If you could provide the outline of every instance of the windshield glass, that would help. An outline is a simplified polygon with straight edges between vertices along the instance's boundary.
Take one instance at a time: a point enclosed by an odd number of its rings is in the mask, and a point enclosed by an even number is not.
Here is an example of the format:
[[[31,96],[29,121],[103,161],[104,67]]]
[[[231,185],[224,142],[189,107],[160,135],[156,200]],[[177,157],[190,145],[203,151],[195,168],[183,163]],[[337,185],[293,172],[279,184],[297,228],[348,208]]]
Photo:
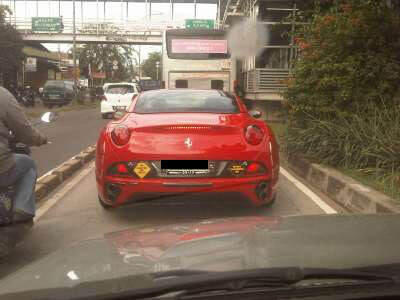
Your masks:
[[[235,98],[223,93],[216,91],[207,91],[185,90],[182,91],[177,90],[165,92],[163,91],[149,92],[145,93],[139,97],[133,111],[139,113],[163,113],[186,112],[197,112],[220,113],[224,113],[229,114],[234,113],[238,113],[239,109]]]
[[[45,85],[45,87],[64,87],[64,84],[66,84],[62,81],[47,81]]]
[[[382,282],[345,276],[335,279],[330,270],[394,274],[393,291],[397,290],[400,269],[400,0],[189,0],[103,0],[26,0],[0,1],[0,299],[32,299],[30,291],[44,289],[41,299],[107,298],[122,290],[167,287],[169,283],[190,285],[167,297],[184,299],[196,297],[244,295],[257,291],[265,299],[272,298],[263,291],[320,292],[327,288],[332,295],[357,288],[379,293]],[[217,286],[210,281],[229,274],[237,279]],[[254,275],[260,267],[262,276],[242,279],[243,272]],[[310,281],[293,283],[302,271]],[[26,292],[26,297],[3,295],[11,291]],[[198,289],[211,289],[199,296]],[[282,275],[275,278],[269,271]]]
[[[130,85],[108,85],[105,92],[108,94],[121,94],[134,93],[134,87]]]

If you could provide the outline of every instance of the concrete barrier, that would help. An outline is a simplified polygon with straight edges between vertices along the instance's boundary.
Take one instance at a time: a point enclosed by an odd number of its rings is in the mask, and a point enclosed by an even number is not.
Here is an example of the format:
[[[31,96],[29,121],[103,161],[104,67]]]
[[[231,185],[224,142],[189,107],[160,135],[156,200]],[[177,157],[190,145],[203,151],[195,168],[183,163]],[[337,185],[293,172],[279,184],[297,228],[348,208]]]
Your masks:
[[[79,170],[89,162],[93,160],[95,156],[96,146],[91,146],[81,152],[71,159],[63,163],[59,166],[54,169],[51,173],[44,176],[40,178],[37,182],[35,189],[35,193],[37,201],[41,201],[51,192],[59,186],[66,180]]]
[[[312,163],[299,156],[292,155],[287,159],[289,168],[315,188],[325,194],[339,205],[351,212],[358,213],[400,213],[400,203],[384,194],[362,184],[350,177],[343,174],[335,169]]]

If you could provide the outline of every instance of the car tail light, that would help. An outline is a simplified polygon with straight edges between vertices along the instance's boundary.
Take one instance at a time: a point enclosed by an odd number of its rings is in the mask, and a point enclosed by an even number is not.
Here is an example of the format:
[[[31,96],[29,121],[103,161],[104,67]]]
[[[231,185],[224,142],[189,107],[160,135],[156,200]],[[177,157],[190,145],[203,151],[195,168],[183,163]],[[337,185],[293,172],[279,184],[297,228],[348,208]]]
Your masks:
[[[255,162],[253,162],[249,164],[246,169],[246,173],[249,174],[255,174],[260,173],[260,171],[264,168],[261,165]]]
[[[123,175],[130,175],[129,169],[126,163],[122,162],[119,162],[111,166],[108,172],[108,174],[113,175],[118,175],[116,176]]]
[[[131,101],[134,101],[137,96],[135,93],[132,97]]]
[[[249,125],[245,130],[245,138],[248,143],[252,145],[257,145],[261,143],[263,139],[264,135],[264,133],[262,129],[255,125]]]
[[[106,95],[105,97],[103,94],[100,98],[101,101],[107,101]]]
[[[233,161],[228,165],[227,170],[230,173],[225,173],[225,175],[236,176],[234,177],[243,176],[252,176],[264,174],[268,173],[266,167],[262,164],[258,162],[250,161]]]
[[[129,129],[125,126],[123,125],[119,125],[113,129],[111,133],[111,137],[114,143],[119,146],[123,146],[123,145],[127,144],[130,138],[130,133]]]
[[[120,163],[116,165],[116,169],[117,173],[122,174],[127,174],[129,173],[128,170],[127,166],[123,163]]]

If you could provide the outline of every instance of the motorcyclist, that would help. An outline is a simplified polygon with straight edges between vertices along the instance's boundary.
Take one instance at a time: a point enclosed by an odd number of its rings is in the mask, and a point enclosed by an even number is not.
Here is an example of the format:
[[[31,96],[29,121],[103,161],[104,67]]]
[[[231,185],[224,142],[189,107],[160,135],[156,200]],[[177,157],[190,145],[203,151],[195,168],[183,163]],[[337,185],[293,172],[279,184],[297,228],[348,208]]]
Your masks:
[[[22,154],[14,154],[9,147],[9,133],[11,130],[17,141],[30,146],[39,146],[47,143],[47,138],[32,127],[30,123],[13,95],[4,88],[0,87],[0,187],[6,187],[12,185],[15,187],[14,206],[14,213],[13,222],[16,223],[32,221],[35,214],[35,187],[37,176],[37,171],[36,166],[33,160],[30,156]]]

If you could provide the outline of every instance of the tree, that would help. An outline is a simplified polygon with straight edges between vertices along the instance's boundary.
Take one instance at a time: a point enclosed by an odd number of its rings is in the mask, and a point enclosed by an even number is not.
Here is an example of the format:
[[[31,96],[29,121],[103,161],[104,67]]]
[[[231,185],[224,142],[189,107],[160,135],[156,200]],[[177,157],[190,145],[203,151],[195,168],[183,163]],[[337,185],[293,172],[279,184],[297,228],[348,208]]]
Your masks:
[[[332,2],[330,9],[322,10],[316,5],[309,23],[304,25],[299,25],[295,33],[295,38],[299,51],[299,59],[295,64],[294,71],[286,92],[286,97],[294,110],[290,111],[296,116],[305,114],[335,118],[339,115],[351,115],[358,110],[367,108],[370,103],[376,105],[382,104],[391,105],[393,98],[399,89],[400,71],[400,33],[398,29],[400,25],[400,19],[397,13],[387,7],[385,1],[369,0],[344,0]]]
[[[309,156],[312,160],[330,165],[356,169],[381,179],[381,182],[399,182],[400,174],[400,132],[399,128],[400,104],[399,98],[400,66],[400,17],[398,11],[387,5],[387,1],[373,0],[318,0],[305,15],[307,22],[297,24],[294,36],[299,52],[285,94],[289,109],[286,142],[287,152]]]
[[[136,51],[127,45],[105,44],[87,44],[77,49],[77,57],[79,57],[79,66],[82,74],[89,77],[89,65],[92,71],[101,72],[106,72],[106,78],[110,81],[119,81],[128,80],[134,77],[133,66],[132,59],[136,58],[132,56]],[[118,62],[116,63],[117,69],[114,69],[114,61]]]
[[[150,54],[149,52],[149,57],[143,62],[142,67],[143,75],[155,79],[157,78],[157,73],[156,62],[159,62],[160,64],[158,72],[159,72],[158,79],[162,78],[161,77],[162,72],[161,61],[161,53],[159,52],[151,52]]]
[[[23,48],[23,41],[21,36],[17,30],[10,24],[6,22],[6,17],[12,14],[12,12],[7,5],[0,5],[0,66],[0,71],[9,72],[14,70],[19,67],[24,57],[22,50]]]

